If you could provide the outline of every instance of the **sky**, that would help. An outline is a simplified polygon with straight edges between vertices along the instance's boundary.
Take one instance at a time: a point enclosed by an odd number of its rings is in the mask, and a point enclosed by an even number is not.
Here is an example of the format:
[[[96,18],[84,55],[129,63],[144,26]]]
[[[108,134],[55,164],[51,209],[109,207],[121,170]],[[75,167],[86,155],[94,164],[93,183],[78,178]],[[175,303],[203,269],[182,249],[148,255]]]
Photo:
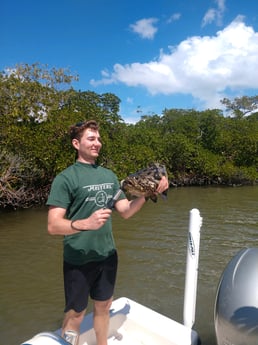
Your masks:
[[[79,81],[71,84],[76,90],[97,92],[97,94],[114,93],[121,101],[119,114],[126,123],[135,123],[144,115],[161,115],[165,109],[195,109],[200,111],[208,109],[224,109],[220,101],[225,97],[231,99],[243,96],[253,96],[258,94],[258,0],[93,0],[2,0],[0,7],[1,11],[0,32],[0,71],[11,68],[20,63],[39,63],[54,68],[66,68],[79,77]]]

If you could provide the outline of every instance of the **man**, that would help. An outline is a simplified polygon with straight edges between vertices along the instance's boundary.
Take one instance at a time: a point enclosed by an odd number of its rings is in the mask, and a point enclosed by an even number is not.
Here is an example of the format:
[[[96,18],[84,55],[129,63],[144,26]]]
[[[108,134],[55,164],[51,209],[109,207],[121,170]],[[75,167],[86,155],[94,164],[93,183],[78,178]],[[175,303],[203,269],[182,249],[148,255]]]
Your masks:
[[[98,345],[107,345],[107,341],[109,322],[109,311],[112,301],[117,269],[117,255],[112,233],[111,214],[112,210],[107,207],[107,203],[111,200],[120,187],[117,177],[111,170],[98,166],[95,162],[102,146],[98,125],[95,121],[91,120],[70,127],[70,134],[72,145],[77,152],[77,161],[58,175],[53,182],[47,203],[49,207],[48,218],[48,232],[52,235],[64,235],[64,264],[63,268],[64,274],[65,302],[65,314],[62,327],[62,336],[74,345],[78,343],[80,326],[86,311],[89,296],[93,299],[94,328]],[[114,206],[115,210],[124,218],[129,218],[141,209],[146,201],[143,196],[129,201],[122,192]],[[168,181],[164,176],[157,189],[157,193],[161,193],[168,188]]]

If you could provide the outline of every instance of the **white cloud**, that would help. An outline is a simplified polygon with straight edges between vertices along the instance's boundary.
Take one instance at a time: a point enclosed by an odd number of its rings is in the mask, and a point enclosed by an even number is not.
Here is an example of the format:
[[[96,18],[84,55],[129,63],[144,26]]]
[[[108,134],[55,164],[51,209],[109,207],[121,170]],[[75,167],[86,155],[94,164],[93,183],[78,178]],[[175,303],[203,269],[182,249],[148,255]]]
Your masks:
[[[178,93],[183,94],[190,94],[206,107],[213,108],[221,106],[219,100],[225,96],[226,90],[236,91],[247,89],[254,89],[258,88],[258,79],[254,75],[258,68],[258,33],[254,31],[252,27],[244,25],[243,18],[239,16],[232,23],[222,30],[217,32],[216,36],[210,36],[201,37],[197,36],[191,37],[183,41],[177,47],[169,47],[169,53],[160,52],[159,59],[144,63],[135,62],[130,64],[122,65],[118,63],[114,65],[112,73],[105,72],[104,78],[98,81],[92,80],[91,84],[95,86],[103,84],[121,83],[133,87],[142,87],[147,89],[150,94],[154,95],[159,94],[170,95]]]
[[[220,12],[224,12],[225,10],[225,0],[216,0],[214,1],[218,4],[218,8]]]
[[[140,35],[141,38],[148,39],[153,39],[157,30],[157,28],[153,25],[159,20],[156,18],[147,18],[149,19],[144,19],[138,20],[135,24],[131,24],[130,27],[132,31]]]
[[[222,25],[222,21],[225,9],[225,0],[215,0],[216,5],[217,3],[217,8],[210,8],[206,13],[202,21],[202,25],[203,27],[207,25],[208,24],[210,24],[215,21],[218,26],[220,26]]]
[[[202,21],[202,25],[203,27],[207,25],[208,24],[212,23],[215,19],[217,14],[217,11],[213,8],[212,8],[208,10],[205,15]]]
[[[176,21],[180,19],[181,15],[180,13],[174,13],[174,15],[173,13],[167,21],[169,23]]]

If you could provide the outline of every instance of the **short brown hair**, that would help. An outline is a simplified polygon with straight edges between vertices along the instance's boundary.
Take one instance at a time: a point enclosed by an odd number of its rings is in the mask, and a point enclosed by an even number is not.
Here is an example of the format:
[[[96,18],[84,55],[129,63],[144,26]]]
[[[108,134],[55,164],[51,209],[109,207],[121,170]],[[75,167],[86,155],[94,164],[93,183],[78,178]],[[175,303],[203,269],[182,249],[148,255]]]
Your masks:
[[[75,139],[80,140],[83,134],[84,130],[89,128],[97,131],[99,128],[98,123],[94,120],[87,120],[83,121],[71,126],[69,132],[71,140]]]

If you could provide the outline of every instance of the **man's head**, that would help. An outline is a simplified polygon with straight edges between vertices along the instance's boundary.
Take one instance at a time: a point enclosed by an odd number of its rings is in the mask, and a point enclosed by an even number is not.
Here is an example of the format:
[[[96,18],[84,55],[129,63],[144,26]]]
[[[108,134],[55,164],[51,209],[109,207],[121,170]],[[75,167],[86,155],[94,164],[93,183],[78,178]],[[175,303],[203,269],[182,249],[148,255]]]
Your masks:
[[[101,139],[99,133],[99,128],[97,122],[93,120],[82,122],[70,127],[70,135],[73,147],[76,149],[78,162],[79,161],[87,163],[94,164],[97,157],[102,146]]]
[[[94,120],[89,120],[87,121],[83,121],[71,126],[70,129],[70,135],[71,141],[74,139],[80,140],[85,130],[89,128],[93,130],[98,131],[99,129],[98,123]]]

